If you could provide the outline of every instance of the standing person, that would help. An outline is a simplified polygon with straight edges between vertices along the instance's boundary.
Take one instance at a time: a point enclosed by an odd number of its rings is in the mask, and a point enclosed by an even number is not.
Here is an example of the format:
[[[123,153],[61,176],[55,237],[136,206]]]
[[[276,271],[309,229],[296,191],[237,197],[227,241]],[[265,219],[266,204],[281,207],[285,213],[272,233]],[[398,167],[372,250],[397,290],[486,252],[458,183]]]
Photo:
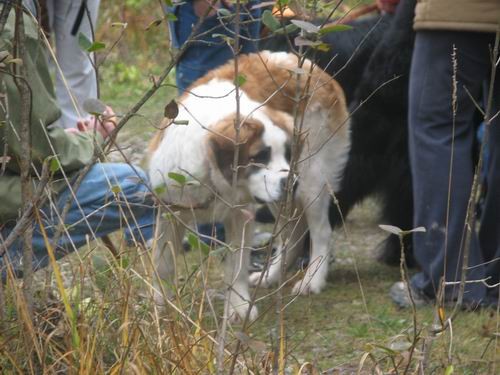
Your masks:
[[[500,110],[500,82],[498,75],[493,87],[490,82],[492,67],[491,51],[495,43],[495,34],[500,24],[500,3],[496,0],[422,0],[417,3],[414,24],[416,35],[410,78],[409,107],[409,139],[414,195],[414,226],[424,226],[427,232],[414,234],[414,255],[422,270],[411,278],[410,287],[417,305],[436,298],[442,281],[455,282],[461,280],[462,264],[466,242],[466,213],[473,180],[474,166],[472,155],[475,133],[473,117],[476,110],[475,103],[487,102],[489,89],[493,89],[491,117]],[[487,279],[489,285],[499,284],[500,267],[500,117],[496,116],[489,126],[489,164],[488,173],[489,189],[486,196],[478,234],[472,229],[466,281]],[[489,288],[482,282],[465,283],[464,303],[466,307],[494,306],[498,303],[499,287]],[[402,306],[410,306],[408,286],[399,281],[391,289],[390,295],[396,303]],[[445,289],[443,295],[445,301],[453,301],[458,297],[459,286],[449,284]]]
[[[92,41],[96,25],[100,0],[39,0],[48,13],[48,26],[54,38],[56,62],[54,62],[56,75],[56,95],[62,113],[60,124],[65,128],[75,128],[77,121],[85,115],[82,106],[84,101],[89,98],[98,98],[96,75],[91,59],[94,59],[94,55],[83,51],[78,42],[78,36],[80,32]]]

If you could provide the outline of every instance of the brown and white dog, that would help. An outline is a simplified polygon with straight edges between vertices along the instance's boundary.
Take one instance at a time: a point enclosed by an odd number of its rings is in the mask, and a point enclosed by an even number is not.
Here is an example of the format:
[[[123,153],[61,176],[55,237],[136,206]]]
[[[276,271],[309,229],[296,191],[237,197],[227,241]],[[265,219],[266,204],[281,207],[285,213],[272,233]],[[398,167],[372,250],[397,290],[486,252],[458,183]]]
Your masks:
[[[331,194],[337,190],[350,146],[348,114],[342,89],[330,76],[306,60],[299,71],[297,57],[291,54],[263,52],[239,57],[239,74],[246,78],[240,89],[239,103],[240,123],[238,158],[234,158],[236,146],[235,138],[236,100],[234,63],[232,62],[212,71],[194,83],[180,99],[177,120],[188,120],[188,125],[171,125],[157,134],[150,146],[149,174],[154,188],[161,187],[161,199],[177,211],[178,220],[161,219],[158,228],[159,237],[154,253],[154,261],[159,278],[175,283],[175,251],[181,248],[180,244],[185,228],[183,224],[222,221],[225,225],[228,243],[236,251],[230,251],[225,258],[225,282],[229,289],[230,312],[233,319],[244,318],[248,312],[250,320],[257,318],[257,310],[254,306],[249,312],[248,270],[249,246],[253,232],[253,214],[255,200],[271,203],[279,201],[285,194],[285,186],[290,166],[287,158],[294,126],[294,112],[301,123],[301,145],[297,168],[299,182],[294,194],[295,210],[298,215],[292,229],[285,231],[284,240],[288,241],[287,258],[294,255],[303,244],[304,234],[309,228],[312,242],[311,264],[302,282],[296,284],[295,291],[300,293],[319,292],[325,284],[328,268],[329,241],[332,234],[328,218],[328,210]],[[279,252],[262,278],[263,286],[277,282],[283,256]],[[169,173],[183,174],[187,181],[179,184],[179,178],[169,178]],[[258,283],[261,274],[250,275],[251,283]],[[157,302],[162,304],[162,295],[158,293]]]

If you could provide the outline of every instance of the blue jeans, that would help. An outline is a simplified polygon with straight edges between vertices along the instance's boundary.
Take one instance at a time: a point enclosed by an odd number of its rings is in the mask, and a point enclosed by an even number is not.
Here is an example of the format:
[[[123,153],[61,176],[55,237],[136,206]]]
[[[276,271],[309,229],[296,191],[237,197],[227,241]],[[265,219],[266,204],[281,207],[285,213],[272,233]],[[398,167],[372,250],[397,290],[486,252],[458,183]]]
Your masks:
[[[93,166],[83,179],[79,189],[75,192],[76,198],[72,202],[64,223],[66,228],[55,249],[55,255],[58,259],[86,244],[88,240],[94,240],[123,228],[127,240],[144,243],[153,236],[153,228],[155,217],[152,200],[146,185],[148,180],[146,175],[140,168],[133,168],[127,164],[122,163],[100,163]],[[59,223],[59,217],[71,193],[69,188],[65,188],[54,200],[55,207],[47,203],[44,208],[40,210],[40,215],[49,240],[53,238]],[[34,226],[33,241],[33,269],[37,270],[48,265],[49,260],[44,240],[38,223]],[[7,255],[17,277],[22,277],[22,248],[21,241],[17,240],[0,259],[0,266],[2,270],[2,278],[5,278],[5,259]],[[1,229],[1,235],[4,240],[16,224],[6,224]]]
[[[422,270],[412,278],[412,285],[430,297],[435,297],[442,278],[449,282],[460,281],[464,248],[464,231],[469,197],[473,180],[474,168],[472,153],[475,140],[474,119],[475,108],[469,94],[479,103],[483,101],[484,85],[489,83],[491,67],[490,46],[494,43],[495,33],[437,31],[417,31],[410,76],[409,137],[409,146],[413,181],[415,226],[424,226],[428,232],[415,234],[413,238],[415,257]],[[479,280],[490,276],[488,283],[495,284],[499,282],[500,267],[500,122],[498,116],[491,124],[489,131],[489,150],[487,170],[488,189],[478,232],[473,228],[471,235],[471,244],[468,262],[467,280]],[[464,301],[473,303],[481,301],[488,293],[498,296],[498,289],[488,289],[481,283],[467,283],[465,287]],[[454,47],[457,52],[457,111],[453,119],[452,86],[453,67],[450,56]],[[493,87],[494,93],[491,113],[496,113],[500,108],[500,85],[498,80]],[[445,299],[453,300],[459,292],[456,284],[445,289]],[[452,148],[453,152],[453,165],[451,183],[449,179]],[[455,138],[451,136],[455,124]],[[449,209],[449,218],[447,223],[448,205]]]
[[[198,30],[198,35],[191,43],[181,58],[176,68],[176,79],[179,92],[181,93],[196,80],[204,75],[209,71],[225,63],[234,57],[231,49],[221,37],[212,35],[216,34],[234,37],[234,24],[221,18],[217,14],[205,19]],[[260,22],[261,8],[251,9],[255,5],[260,3],[254,0],[242,5],[240,20],[241,24],[240,53],[249,53],[257,51],[257,46],[260,30]],[[195,13],[192,1],[188,1],[183,4],[169,10],[176,15],[177,21],[169,23],[172,41],[176,49],[186,42],[199,19]],[[231,12],[235,11],[231,8],[225,8]]]

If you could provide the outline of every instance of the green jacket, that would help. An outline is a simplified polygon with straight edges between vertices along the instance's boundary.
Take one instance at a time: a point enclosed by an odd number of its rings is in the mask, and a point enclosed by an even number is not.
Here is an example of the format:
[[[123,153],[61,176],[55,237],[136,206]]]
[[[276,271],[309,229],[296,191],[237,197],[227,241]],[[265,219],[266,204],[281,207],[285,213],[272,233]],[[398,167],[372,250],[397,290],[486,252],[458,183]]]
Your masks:
[[[40,36],[38,26],[31,16],[25,14],[24,18],[26,38],[26,58],[23,62],[32,94],[31,139],[32,161],[35,167],[39,172],[42,163],[46,158],[56,155],[59,160],[61,168],[68,174],[77,171],[90,162],[94,153],[95,142],[92,135],[87,133],[71,134],[66,133],[62,128],[50,125],[57,121],[61,115],[55,98],[53,85],[47,63],[46,51]],[[16,134],[19,134],[21,105],[19,92],[11,76],[5,70],[11,71],[11,64],[7,64],[0,69],[0,157],[6,155],[11,159],[5,164],[5,173],[0,172],[0,224],[17,218],[22,204],[21,199],[21,186],[19,172],[19,157],[22,152],[21,144]],[[0,36],[0,51],[9,51],[12,55],[12,45],[14,36],[15,12],[13,6],[6,25]],[[64,185],[60,175],[49,185],[56,191],[60,190]],[[7,158],[0,158],[0,167],[4,164]],[[101,137],[97,143],[103,142]]]

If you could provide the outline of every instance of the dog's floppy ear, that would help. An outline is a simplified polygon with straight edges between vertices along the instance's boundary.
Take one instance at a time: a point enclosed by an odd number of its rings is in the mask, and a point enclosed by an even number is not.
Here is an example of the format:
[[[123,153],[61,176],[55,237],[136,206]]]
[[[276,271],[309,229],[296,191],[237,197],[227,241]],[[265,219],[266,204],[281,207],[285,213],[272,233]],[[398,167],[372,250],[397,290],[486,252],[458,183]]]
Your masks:
[[[234,155],[236,148],[236,132],[234,126],[234,118],[232,116],[221,121],[211,129],[214,131],[209,135],[208,142],[209,158],[213,165],[218,168],[224,177],[228,182],[232,181]],[[264,130],[264,126],[259,121],[252,119],[248,119],[240,125],[239,140],[239,146],[238,165],[243,166],[249,164],[249,155],[250,149],[262,140],[262,134]],[[238,170],[238,175],[241,173]]]

